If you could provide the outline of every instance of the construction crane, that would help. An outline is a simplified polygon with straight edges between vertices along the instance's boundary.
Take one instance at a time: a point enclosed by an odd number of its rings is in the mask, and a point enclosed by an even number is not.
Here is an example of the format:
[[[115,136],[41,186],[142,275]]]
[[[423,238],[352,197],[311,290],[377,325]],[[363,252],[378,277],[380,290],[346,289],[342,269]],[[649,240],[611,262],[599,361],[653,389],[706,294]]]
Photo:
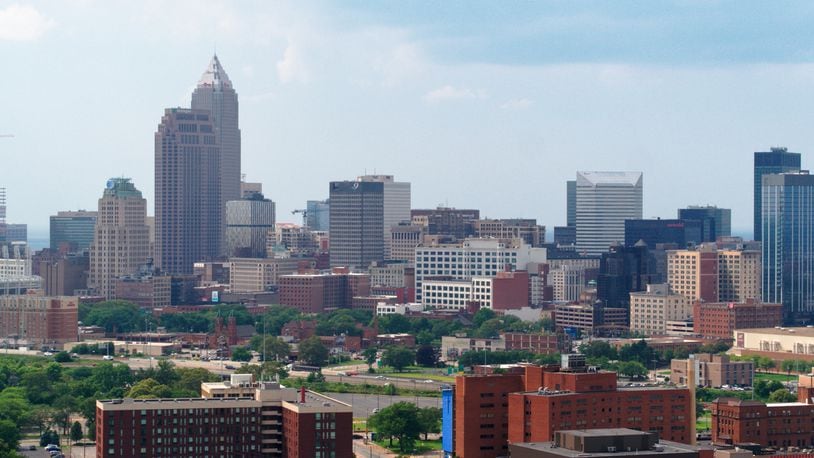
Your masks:
[[[307,227],[307,220],[308,210],[306,209],[296,209],[291,212],[292,214],[293,215],[299,213],[301,213],[303,218],[303,227]]]

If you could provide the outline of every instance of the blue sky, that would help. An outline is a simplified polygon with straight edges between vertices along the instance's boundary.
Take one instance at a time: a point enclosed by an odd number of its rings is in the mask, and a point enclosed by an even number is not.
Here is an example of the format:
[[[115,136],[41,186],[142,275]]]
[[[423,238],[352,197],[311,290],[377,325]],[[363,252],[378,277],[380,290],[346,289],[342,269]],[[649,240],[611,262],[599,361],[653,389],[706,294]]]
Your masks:
[[[814,2],[643,1],[635,2],[548,1],[534,2],[214,2],[199,0],[125,2],[85,0],[34,2],[0,0],[0,108],[0,133],[14,133],[15,138],[0,138],[1,186],[7,187],[9,221],[28,223],[35,234],[47,232],[48,216],[59,210],[95,207],[109,176],[130,176],[153,205],[153,135],[165,107],[183,106],[215,49],[240,95],[244,171],[249,181],[263,181],[265,194],[277,202],[279,221],[297,221],[290,210],[304,207],[305,200],[327,198],[328,182],[375,171],[413,182],[413,208],[443,205],[479,208],[488,217],[534,217],[550,228],[565,222],[565,182],[579,170],[643,170],[645,216],[674,217],[676,208],[691,204],[715,204],[733,209],[733,228],[750,231],[752,152],[780,144],[802,153],[804,166],[811,167],[814,70]]]

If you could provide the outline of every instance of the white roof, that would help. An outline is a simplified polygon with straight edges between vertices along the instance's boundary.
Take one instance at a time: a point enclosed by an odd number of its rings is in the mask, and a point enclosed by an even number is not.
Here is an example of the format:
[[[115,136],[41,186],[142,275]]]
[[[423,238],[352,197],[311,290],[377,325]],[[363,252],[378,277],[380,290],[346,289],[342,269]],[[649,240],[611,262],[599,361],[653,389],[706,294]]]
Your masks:
[[[231,88],[232,84],[228,76],[219,61],[217,55],[214,55],[213,57],[198,83],[198,87],[202,87],[211,86],[221,90],[224,87]]]
[[[577,186],[587,186],[604,185],[608,184],[613,185],[623,184],[632,186],[641,185],[642,177],[642,172],[597,171],[577,171]]]

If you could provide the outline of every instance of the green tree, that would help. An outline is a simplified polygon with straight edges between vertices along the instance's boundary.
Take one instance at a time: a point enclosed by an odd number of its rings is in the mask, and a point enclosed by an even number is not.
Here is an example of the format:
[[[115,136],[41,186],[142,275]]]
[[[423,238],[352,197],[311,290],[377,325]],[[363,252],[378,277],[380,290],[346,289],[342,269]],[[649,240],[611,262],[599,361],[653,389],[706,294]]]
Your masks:
[[[71,427],[70,436],[71,440],[75,443],[82,439],[83,433],[82,427],[79,421],[74,421]]]
[[[388,438],[392,447],[393,438],[399,439],[399,449],[401,453],[409,453],[414,449],[415,441],[419,438],[422,428],[418,418],[418,410],[415,405],[405,402],[399,402],[382,409],[368,419],[368,425],[378,432],[380,435]]]
[[[4,443],[12,450],[16,450],[19,445],[20,435],[20,428],[15,423],[7,419],[0,420],[0,442]]]
[[[431,345],[435,338],[431,331],[432,330],[423,329],[416,334],[416,342],[420,345]]]
[[[493,318],[483,322],[473,333],[473,337],[484,338],[495,338],[499,336],[499,332],[503,329],[504,324],[502,319],[498,318]],[[487,309],[481,309],[484,310],[489,310]]]
[[[424,434],[424,440],[428,440],[428,433],[439,433],[441,426],[442,412],[440,408],[434,407],[425,407],[418,410],[417,414],[421,432]]]
[[[605,358],[611,360],[618,359],[618,354],[615,348],[605,341],[592,341],[579,346],[579,352],[589,358]]]
[[[768,397],[769,402],[779,403],[786,402],[793,402],[797,400],[797,398],[794,394],[790,393],[788,389],[782,388],[772,392]]]
[[[219,376],[203,368],[176,368],[175,371],[178,375],[178,381],[172,386],[173,390],[173,397],[197,397],[200,393],[201,383],[208,382],[215,382],[220,380]]]
[[[173,391],[166,385],[161,384],[153,378],[148,378],[140,381],[133,385],[127,393],[127,397],[136,399],[153,398],[162,398],[171,397]]]
[[[137,331],[143,327],[143,319],[141,311],[137,305],[127,301],[115,300],[91,304],[80,304],[79,313],[79,320],[86,325],[94,325],[104,327],[107,332],[126,332]]]
[[[385,333],[405,333],[411,331],[412,325],[411,321],[403,315],[397,314],[390,314],[378,318],[378,321],[380,332]]]
[[[329,350],[325,347],[317,336],[313,336],[300,342],[299,347],[299,359],[312,365],[319,366],[324,365],[329,355]]]
[[[170,386],[174,384],[180,377],[175,369],[175,365],[172,361],[165,359],[158,360],[157,369],[154,378],[159,384]]]
[[[277,336],[267,336],[257,335],[252,338],[250,344],[252,349],[260,354],[261,358],[277,359],[288,360],[291,350],[290,345]]]
[[[71,362],[73,360],[72,359],[69,353],[65,351],[61,351],[54,355],[54,361],[61,363]]]
[[[646,376],[647,370],[645,366],[637,361],[625,361],[619,363],[618,370],[620,374],[625,376],[632,377],[637,377]]]
[[[365,360],[369,367],[369,370],[371,370],[373,365],[376,361],[378,357],[378,349],[372,346],[365,349],[362,353]]]
[[[47,429],[40,437],[40,443],[39,441],[40,446],[46,446],[50,444],[54,444],[58,445],[60,441],[60,437],[57,432],[50,429]]]
[[[232,352],[231,359],[234,361],[243,361],[247,362],[252,360],[252,356],[251,352],[247,348],[243,347],[236,347]]]
[[[389,366],[396,370],[398,372],[402,372],[405,367],[412,365],[415,361],[415,352],[405,347],[397,346],[388,347],[383,353],[382,358],[382,364]]]
[[[416,362],[419,366],[426,367],[434,367],[437,365],[439,357],[437,348],[436,348],[431,345],[421,345],[416,351],[415,358]]]
[[[473,317],[473,323],[476,328],[481,327],[486,321],[496,318],[496,313],[492,309],[486,308],[482,308],[477,311]]]

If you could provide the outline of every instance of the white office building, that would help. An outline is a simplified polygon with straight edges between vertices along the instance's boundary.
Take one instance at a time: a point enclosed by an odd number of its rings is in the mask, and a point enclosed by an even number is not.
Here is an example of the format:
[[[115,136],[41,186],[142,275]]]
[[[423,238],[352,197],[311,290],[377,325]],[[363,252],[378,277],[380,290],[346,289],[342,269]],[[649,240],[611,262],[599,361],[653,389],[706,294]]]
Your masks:
[[[391,259],[391,248],[392,244],[391,235],[391,228],[402,222],[409,222],[411,219],[411,184],[408,182],[395,182],[393,175],[364,175],[357,178],[358,182],[376,182],[383,183],[383,225],[384,259]]]
[[[643,197],[643,177],[641,172],[577,172],[576,195],[576,246],[578,251],[590,255],[599,255],[607,251],[611,245],[618,242],[624,244],[625,228],[625,219],[642,219]]]
[[[422,287],[426,277],[444,277],[456,280],[469,280],[475,277],[493,277],[508,267],[511,270],[527,270],[529,262],[546,263],[546,248],[533,248],[518,238],[509,242],[493,239],[467,239],[461,243],[421,246],[416,248],[415,274],[416,302],[422,302]]]

